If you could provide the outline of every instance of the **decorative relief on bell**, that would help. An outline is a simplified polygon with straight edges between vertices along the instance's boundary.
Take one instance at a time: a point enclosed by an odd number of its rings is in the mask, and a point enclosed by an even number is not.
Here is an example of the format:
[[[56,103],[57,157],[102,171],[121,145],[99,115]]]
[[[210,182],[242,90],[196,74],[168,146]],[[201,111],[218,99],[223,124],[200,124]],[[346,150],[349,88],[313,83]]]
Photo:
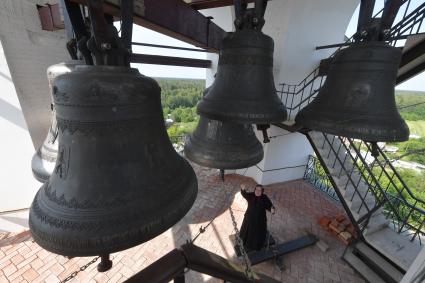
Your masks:
[[[68,172],[70,156],[70,148],[67,148],[63,146],[59,146],[58,154],[58,158],[57,159],[54,173],[58,175],[61,179],[66,179]]]

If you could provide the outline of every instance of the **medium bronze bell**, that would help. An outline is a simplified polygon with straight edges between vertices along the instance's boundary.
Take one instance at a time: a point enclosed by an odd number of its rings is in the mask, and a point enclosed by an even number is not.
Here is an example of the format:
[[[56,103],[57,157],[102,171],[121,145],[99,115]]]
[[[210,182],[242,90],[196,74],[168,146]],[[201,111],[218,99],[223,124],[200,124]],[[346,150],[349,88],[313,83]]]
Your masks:
[[[331,63],[326,81],[313,102],[301,110],[296,117],[296,123],[308,129],[321,131],[336,135],[360,139],[372,142],[382,141],[386,142],[401,141],[407,140],[409,136],[409,130],[406,124],[397,111],[395,100],[395,86],[398,68],[401,57],[401,50],[390,46],[383,42],[364,42],[354,44],[349,47],[338,52]]]
[[[77,66],[73,72],[59,76],[53,81],[53,92],[59,136],[58,156],[54,171],[50,178],[37,193],[30,208],[29,224],[33,238],[42,247],[52,252],[67,256],[82,256],[103,255],[123,250],[147,241],[168,229],[183,217],[193,204],[197,194],[197,179],[189,163],[177,154],[171,144],[166,133],[160,99],[160,88],[153,79],[143,76],[135,69],[124,67],[98,66]]]
[[[185,156],[190,160],[200,165],[211,168],[226,169],[237,169],[250,167],[260,162],[263,158],[263,147],[256,137],[251,125],[231,122],[225,122],[209,119],[201,116],[196,129],[186,142],[184,150]]]
[[[33,175],[37,180],[43,183],[48,180],[54,168],[56,162],[58,145],[58,131],[56,121],[54,105],[52,103],[52,122],[45,140],[41,146],[34,155],[32,159],[31,164]],[[82,64],[82,61],[75,60],[71,61],[57,64],[50,66],[47,70],[47,75],[49,86],[50,92],[53,79],[62,74],[70,72],[78,65]]]
[[[241,29],[227,35],[223,41],[222,48],[219,55],[218,71],[216,79],[207,95],[198,103],[197,110],[200,115],[210,119],[224,121],[232,121],[247,124],[266,124],[274,122],[280,122],[286,119],[286,110],[283,104],[277,95],[274,83],[273,72],[273,59],[274,43],[272,38],[262,33],[261,31],[248,28],[246,29]]]

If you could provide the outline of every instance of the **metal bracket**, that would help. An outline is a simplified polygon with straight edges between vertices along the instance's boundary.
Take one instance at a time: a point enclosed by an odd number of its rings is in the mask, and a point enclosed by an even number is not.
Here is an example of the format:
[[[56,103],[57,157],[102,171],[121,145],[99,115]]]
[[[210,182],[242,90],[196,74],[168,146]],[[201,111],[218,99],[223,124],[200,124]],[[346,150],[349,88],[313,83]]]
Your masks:
[[[381,18],[373,18],[373,11],[375,4],[375,0],[362,0],[360,6],[359,17],[356,35],[354,37],[356,41],[380,41],[387,40],[390,34],[389,32],[397,14],[400,8],[404,2],[403,0],[389,0],[385,1],[383,12]]]
[[[124,41],[119,38],[118,32],[114,26],[106,21],[104,12],[103,11],[103,0],[88,0],[89,8],[89,12],[91,21],[92,33],[92,37],[87,42],[87,46],[95,58],[95,65],[101,65],[124,66],[129,66],[130,53],[126,46],[131,45],[132,23],[132,11],[129,13],[123,12],[125,20],[125,31],[123,30],[125,37]]]
[[[255,0],[255,4],[254,8],[247,9],[248,5],[244,2],[243,4],[241,0],[234,0],[235,15],[236,17],[234,24],[237,30],[246,28],[261,31],[265,23],[264,17],[267,4],[267,0]]]

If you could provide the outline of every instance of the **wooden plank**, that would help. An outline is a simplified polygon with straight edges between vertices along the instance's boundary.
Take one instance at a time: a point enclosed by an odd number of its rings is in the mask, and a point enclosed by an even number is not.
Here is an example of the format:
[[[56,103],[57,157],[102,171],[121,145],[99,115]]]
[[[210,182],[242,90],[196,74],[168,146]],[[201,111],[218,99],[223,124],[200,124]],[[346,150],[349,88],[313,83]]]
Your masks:
[[[165,1],[151,0],[134,0],[134,23],[172,37],[205,49],[214,52],[218,52],[223,38],[227,33],[209,19],[193,8],[188,4],[181,0],[169,0]],[[119,18],[120,16],[120,0],[104,0],[104,12]],[[87,5],[87,0],[69,0],[76,3]]]
[[[271,259],[277,257],[293,252],[306,247],[312,245],[317,242],[317,238],[313,235],[307,235],[285,243],[278,245],[273,248],[268,250],[264,250],[256,251],[248,253],[248,256],[252,265],[255,265]]]
[[[216,8],[228,6],[233,6],[233,0],[193,0],[189,1],[185,1],[188,3],[193,7],[198,10],[205,9]],[[242,2],[247,3],[251,3],[255,1],[253,0],[245,0]]]
[[[139,54],[132,54],[130,58],[131,63],[141,63],[146,64],[163,65],[180,66],[184,67],[207,68],[211,67],[211,60],[198,59],[178,57],[164,56],[157,55]]]

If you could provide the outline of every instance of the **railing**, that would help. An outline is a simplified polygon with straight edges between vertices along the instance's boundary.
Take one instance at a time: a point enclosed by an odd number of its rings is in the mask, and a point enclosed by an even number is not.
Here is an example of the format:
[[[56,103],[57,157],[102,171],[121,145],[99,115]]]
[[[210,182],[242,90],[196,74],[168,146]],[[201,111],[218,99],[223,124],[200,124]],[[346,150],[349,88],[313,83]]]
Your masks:
[[[425,25],[422,25],[425,18],[425,3],[420,4],[416,7],[411,7],[411,1],[405,1],[402,19],[391,28],[390,37],[395,39],[391,41],[391,45],[399,47],[400,43],[404,44],[403,40],[404,40],[406,36],[425,32]]]
[[[415,196],[392,165],[382,150],[378,149],[378,158],[372,158],[372,144],[322,133],[324,142],[320,147],[329,149],[325,157],[329,158],[333,168],[340,168],[337,177],[346,176],[346,182],[339,189],[346,191],[344,198],[350,201],[361,201],[356,211],[347,211],[353,221],[353,212],[361,216],[356,218],[357,228],[362,231],[366,228],[373,214],[381,208],[393,227],[398,233],[409,237],[411,241],[418,240],[421,244],[425,236],[425,202]],[[280,97],[287,107],[289,120],[294,120],[296,114],[316,97],[326,78],[321,71],[319,66],[297,85],[281,84]],[[395,23],[390,31],[391,39],[389,43],[394,46],[398,46],[400,42],[409,36],[422,32],[425,28],[422,24],[425,17],[425,2],[413,7],[412,0],[404,1],[399,11],[400,20]],[[319,189],[329,192],[333,182],[326,178],[328,169],[318,168],[317,160],[313,160],[307,168],[305,178]],[[379,17],[382,13],[381,9],[374,17]],[[347,42],[353,41],[352,36]]]
[[[305,173],[303,179],[310,183],[315,188],[321,191],[326,194],[335,201],[340,202],[338,195],[337,195],[333,186],[329,178],[317,157],[313,156],[309,156],[309,158]]]
[[[280,84],[281,89],[278,94],[285,105],[287,109],[288,113],[288,120],[292,122],[295,118],[295,115],[303,108],[309,104],[316,96],[319,90],[322,86],[324,82],[325,78],[319,71],[319,67],[317,67],[303,80],[299,84],[295,85],[285,84]]]
[[[311,102],[316,96],[326,80],[326,76],[322,73],[319,66],[304,78],[299,84],[280,84],[280,90],[278,90],[278,94],[288,110],[288,120],[293,121],[297,113]],[[425,18],[425,2],[415,7],[412,6],[411,0],[404,0],[402,5],[397,15],[402,15],[401,19],[394,24],[390,31],[390,38],[389,43],[394,46],[398,46],[404,43],[405,39],[409,36],[425,32],[425,25],[422,25]],[[374,15],[375,18],[381,15],[383,10],[381,10]],[[343,46],[335,51],[329,58],[332,58]],[[353,41],[353,37],[352,37],[345,42],[348,43]]]
[[[322,133],[323,137],[323,144],[315,146],[329,150],[324,154],[328,162],[327,166],[334,169],[339,168],[339,172],[333,172],[334,176],[340,178],[345,176],[347,179],[338,189],[345,192],[345,199],[351,201],[355,200],[361,202],[354,212],[362,216],[355,220],[360,230],[366,229],[370,219],[378,209],[383,208],[384,215],[389,219],[392,226],[399,234],[409,237],[411,241],[417,240],[421,244],[425,237],[425,202],[414,195],[381,149],[378,148],[379,156],[376,158],[372,157],[372,145],[367,142],[354,140],[349,138],[335,136]],[[322,172],[324,168],[315,170]],[[318,166],[317,161],[313,167]],[[326,183],[332,186],[331,182]],[[370,199],[374,199],[371,203]]]
[[[379,149],[380,156],[374,160],[373,166],[375,171],[375,175],[379,176],[378,181],[386,187],[384,189],[390,197],[395,209],[396,213],[386,206],[384,208],[385,213],[389,219],[393,220],[392,223],[394,229],[397,229],[398,233],[402,233],[409,236],[411,235],[413,239],[417,236],[421,244],[425,234],[425,201],[416,197],[406,184],[400,175],[395,169],[391,162],[380,148]],[[394,221],[394,215],[400,216],[400,221]]]

